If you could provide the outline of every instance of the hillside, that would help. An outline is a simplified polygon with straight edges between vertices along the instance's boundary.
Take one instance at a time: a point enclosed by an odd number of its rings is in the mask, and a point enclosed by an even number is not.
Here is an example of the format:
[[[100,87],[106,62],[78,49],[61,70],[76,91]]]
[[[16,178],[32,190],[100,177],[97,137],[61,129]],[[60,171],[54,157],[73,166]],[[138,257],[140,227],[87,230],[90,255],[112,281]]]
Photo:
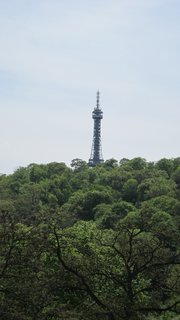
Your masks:
[[[0,313],[0,320],[81,320],[99,320],[180,319],[180,261],[179,254],[180,232],[180,158],[170,159],[161,159],[157,163],[149,162],[141,158],[135,158],[131,160],[123,159],[118,163],[114,158],[90,169],[85,161],[74,159],[70,168],[63,163],[31,164],[27,167],[18,168],[12,175],[0,175]]]

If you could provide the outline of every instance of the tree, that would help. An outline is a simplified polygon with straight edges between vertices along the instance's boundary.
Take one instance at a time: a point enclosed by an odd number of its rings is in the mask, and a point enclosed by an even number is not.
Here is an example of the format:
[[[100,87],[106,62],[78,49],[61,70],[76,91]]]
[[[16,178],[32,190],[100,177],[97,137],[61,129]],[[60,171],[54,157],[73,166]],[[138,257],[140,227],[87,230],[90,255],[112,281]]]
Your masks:
[[[180,301],[176,299],[179,283],[179,258],[177,245],[179,236],[176,228],[169,215],[162,213],[146,217],[143,212],[138,213],[132,213],[120,221],[115,231],[99,230],[93,222],[80,222],[72,227],[62,231],[54,230],[55,244],[57,251],[57,258],[60,264],[73,279],[75,295],[82,293],[81,298],[81,308],[82,312],[86,312],[86,318],[95,319],[138,319],[146,318],[150,314],[161,314],[167,311],[178,313]],[[165,242],[165,234],[168,235],[168,241]],[[169,230],[169,224],[171,224],[171,230]],[[87,306],[90,314],[87,313]]]
[[[71,167],[75,170],[79,171],[82,170],[87,167],[87,163],[83,160],[78,158],[74,159],[71,161]]]
[[[174,163],[172,159],[168,159],[164,158],[160,160],[159,160],[156,165],[160,170],[165,170],[163,171],[167,172],[167,173],[170,178],[174,169]]]
[[[118,166],[118,161],[116,159],[112,158],[110,159],[105,161],[104,166],[108,168],[114,168]]]
[[[138,196],[139,201],[143,201],[146,200],[163,195],[168,195],[173,197],[174,196],[175,198],[176,187],[175,183],[172,180],[164,178],[165,177],[155,177],[151,178],[145,179],[141,184],[140,183],[137,190]]]
[[[180,204],[179,177],[179,158],[161,162],[157,165],[140,158],[124,160],[118,165],[115,160],[90,168],[81,159],[75,159],[73,169],[69,168],[63,163],[55,163],[44,165],[32,164],[26,168],[20,168],[11,175],[0,176],[0,287],[0,319],[5,320],[59,320],[63,319],[74,320],[157,320],[178,319],[180,312],[179,308],[180,284],[179,228],[180,224],[179,213]]]
[[[122,192],[123,196],[123,199],[130,202],[135,203],[137,200],[137,191],[138,183],[136,179],[130,179],[124,184]]]
[[[111,193],[110,195],[109,192],[96,190],[91,190],[93,191],[82,192],[84,191],[79,191],[73,194],[73,195],[65,205],[61,208],[61,212],[66,211],[66,213],[70,213],[75,216],[79,219],[85,220],[89,220],[93,219],[94,215],[94,211],[93,210],[98,204],[103,203],[111,203],[112,199]]]

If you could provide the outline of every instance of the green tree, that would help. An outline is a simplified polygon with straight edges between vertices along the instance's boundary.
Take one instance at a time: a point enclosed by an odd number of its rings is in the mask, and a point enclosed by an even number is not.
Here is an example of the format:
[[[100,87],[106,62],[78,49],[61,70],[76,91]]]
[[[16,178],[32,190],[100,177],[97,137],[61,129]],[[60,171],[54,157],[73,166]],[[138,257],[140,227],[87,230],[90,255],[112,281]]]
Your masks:
[[[146,179],[140,184],[139,185],[137,190],[138,196],[139,201],[143,201],[146,200],[163,195],[168,195],[174,197],[175,197],[176,191],[176,186],[173,180],[167,179],[163,177],[153,177],[155,178],[150,178]]]
[[[61,265],[72,278],[74,285],[74,295],[81,293],[81,310],[86,318],[95,319],[144,319],[150,314],[161,314],[167,311],[178,312],[178,306],[179,302],[176,298],[179,283],[178,252],[176,246],[172,252],[171,248],[177,241],[179,236],[175,226],[172,222],[170,216],[163,213],[157,216],[145,217],[143,213],[130,213],[127,217],[120,221],[116,231],[99,230],[93,222],[80,222],[72,227],[62,231],[54,230],[55,244],[57,251],[57,259]],[[169,236],[169,240],[165,244],[164,239],[165,232]],[[169,231],[169,222],[172,225]]]
[[[138,183],[136,179],[130,179],[124,184],[122,192],[123,198],[124,200],[134,203],[137,201],[137,191]]]
[[[164,158],[160,160],[159,160],[156,165],[160,170],[164,170],[168,175],[170,178],[173,172],[174,167],[174,163],[172,159],[168,159]]]

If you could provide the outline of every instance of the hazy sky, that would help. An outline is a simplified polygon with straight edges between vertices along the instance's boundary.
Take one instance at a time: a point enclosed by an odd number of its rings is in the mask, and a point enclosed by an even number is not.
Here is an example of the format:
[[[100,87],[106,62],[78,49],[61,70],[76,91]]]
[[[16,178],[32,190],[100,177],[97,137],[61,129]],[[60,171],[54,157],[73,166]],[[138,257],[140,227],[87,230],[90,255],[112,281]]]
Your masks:
[[[93,122],[91,115],[96,102],[96,91],[100,89],[101,97],[100,103],[104,113],[102,124],[102,147],[104,159],[115,158],[119,160],[123,158],[143,157],[150,161],[155,161],[163,157],[172,158],[179,156],[180,116],[180,0],[0,0],[0,144],[1,148],[0,165],[0,173],[10,173],[20,166],[25,166],[31,163],[64,162],[69,165],[72,159],[77,158],[88,160],[90,155],[93,131]]]

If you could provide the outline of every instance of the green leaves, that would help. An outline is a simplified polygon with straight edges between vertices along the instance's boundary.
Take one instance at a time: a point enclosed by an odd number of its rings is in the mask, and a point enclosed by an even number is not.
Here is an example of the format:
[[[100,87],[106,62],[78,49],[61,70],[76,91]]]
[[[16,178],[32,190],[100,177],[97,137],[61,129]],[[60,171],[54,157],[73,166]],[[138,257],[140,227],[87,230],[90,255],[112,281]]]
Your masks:
[[[28,320],[32,319],[43,320],[58,320],[62,319],[75,320],[85,319],[93,320],[100,319],[105,320],[174,319],[179,313],[180,276],[179,237],[179,212],[180,208],[179,175],[179,158],[172,160],[163,159],[156,164],[150,163],[140,157],[131,160],[123,159],[119,162],[113,158],[100,165],[90,169],[82,159],[73,159],[71,169],[63,163],[53,163],[45,165],[32,164],[25,168],[19,168],[12,176],[0,176],[0,319]]]

